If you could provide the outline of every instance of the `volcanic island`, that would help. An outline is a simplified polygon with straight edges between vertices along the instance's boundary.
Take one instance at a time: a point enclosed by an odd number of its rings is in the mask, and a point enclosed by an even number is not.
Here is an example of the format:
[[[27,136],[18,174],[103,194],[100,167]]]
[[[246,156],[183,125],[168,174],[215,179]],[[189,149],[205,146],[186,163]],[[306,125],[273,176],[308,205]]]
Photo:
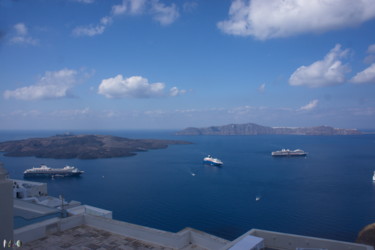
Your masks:
[[[108,158],[130,156],[136,155],[136,152],[146,151],[152,149],[161,149],[166,148],[170,145],[191,144],[191,142],[175,140],[145,139],[132,139],[107,135],[76,135],[66,134],[42,138],[31,138],[19,140],[0,142],[0,151],[5,152],[4,156],[11,156],[15,157],[30,156],[41,158],[70,159],[74,158],[85,159],[89,159]]]

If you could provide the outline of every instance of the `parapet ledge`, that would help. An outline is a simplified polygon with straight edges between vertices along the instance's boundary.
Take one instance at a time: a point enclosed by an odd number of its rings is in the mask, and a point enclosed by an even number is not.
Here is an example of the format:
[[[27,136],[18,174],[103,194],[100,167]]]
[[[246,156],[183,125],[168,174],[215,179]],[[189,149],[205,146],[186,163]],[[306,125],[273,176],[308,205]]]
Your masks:
[[[14,230],[14,239],[20,240],[24,243],[30,242],[47,236],[52,233],[63,231],[83,224],[83,215],[77,215],[64,218],[53,218],[49,219],[36,223],[22,227]]]
[[[87,205],[78,205],[67,209],[68,214],[72,215],[83,214],[87,214],[112,219],[112,211],[107,210],[91,206]]]
[[[188,233],[190,237],[190,244],[193,245],[201,247],[207,249],[219,249],[228,244],[230,241],[224,239],[198,230],[193,228],[187,227],[182,230],[177,233],[177,234],[184,233]]]
[[[361,244],[328,239],[313,237],[291,234],[270,231],[257,229],[253,229],[238,238],[239,239],[244,237],[248,235],[259,237],[264,239],[265,246],[270,248],[277,249],[285,249],[308,248],[318,248],[333,250],[375,250],[372,246]]]
[[[121,235],[148,243],[158,245],[163,247],[170,248],[181,249],[189,244],[189,234],[183,234],[179,235],[175,233],[169,232],[125,222],[102,217],[95,216],[87,214],[84,214],[84,224],[88,226],[107,231],[113,233]]]

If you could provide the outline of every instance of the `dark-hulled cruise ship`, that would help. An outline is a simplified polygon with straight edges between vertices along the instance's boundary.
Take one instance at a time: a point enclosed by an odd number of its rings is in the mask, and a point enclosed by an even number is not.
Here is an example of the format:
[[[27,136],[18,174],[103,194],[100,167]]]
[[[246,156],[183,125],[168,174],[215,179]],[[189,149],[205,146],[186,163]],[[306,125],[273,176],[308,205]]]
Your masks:
[[[43,164],[38,168],[34,167],[30,169],[25,170],[24,172],[24,176],[25,178],[32,177],[59,177],[74,176],[78,176],[85,172],[71,166],[66,166],[63,168],[51,168]]]

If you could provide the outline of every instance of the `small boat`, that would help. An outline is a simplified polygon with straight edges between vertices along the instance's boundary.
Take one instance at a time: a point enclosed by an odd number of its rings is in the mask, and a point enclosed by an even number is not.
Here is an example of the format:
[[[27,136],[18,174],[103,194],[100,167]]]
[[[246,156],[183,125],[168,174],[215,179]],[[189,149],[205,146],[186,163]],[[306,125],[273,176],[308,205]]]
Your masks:
[[[373,181],[375,181],[375,170],[373,176]]]
[[[211,157],[209,154],[208,156],[203,159],[203,163],[206,164],[212,165],[215,166],[219,166],[223,165],[223,163],[220,159]]]
[[[276,157],[281,156],[306,156],[307,154],[308,153],[300,149],[292,150],[287,149],[283,149],[281,150],[272,152],[272,154],[271,155]]]

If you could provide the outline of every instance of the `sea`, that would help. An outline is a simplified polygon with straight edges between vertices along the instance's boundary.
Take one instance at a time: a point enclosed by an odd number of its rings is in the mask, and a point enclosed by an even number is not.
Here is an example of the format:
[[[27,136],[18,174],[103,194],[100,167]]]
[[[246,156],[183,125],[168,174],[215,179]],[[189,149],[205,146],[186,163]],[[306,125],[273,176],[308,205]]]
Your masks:
[[[45,164],[54,168],[60,168],[70,164],[86,172],[81,177],[48,179],[37,180],[47,183],[49,195],[57,197],[61,195],[68,201],[75,200],[86,204],[113,211],[113,218],[119,220],[177,233],[187,226],[230,240],[237,238],[252,228],[354,242],[361,228],[375,221],[375,183],[371,180],[375,169],[375,134],[340,136],[259,135],[255,136],[176,136],[173,130],[146,131],[128,130],[102,130],[86,131],[69,131],[75,134],[104,134],[132,138],[144,138],[186,140],[193,143],[188,145],[171,145],[167,148],[138,153],[134,156],[117,158],[84,160],[78,159],[46,159],[31,157],[7,157],[1,152],[0,159],[9,173],[10,178],[23,179],[23,170]],[[51,136],[68,131],[0,131],[0,141]],[[309,153],[307,157],[273,158],[271,152],[283,148],[302,149]],[[225,163],[222,167],[202,165],[202,159],[209,154],[220,159]]]

